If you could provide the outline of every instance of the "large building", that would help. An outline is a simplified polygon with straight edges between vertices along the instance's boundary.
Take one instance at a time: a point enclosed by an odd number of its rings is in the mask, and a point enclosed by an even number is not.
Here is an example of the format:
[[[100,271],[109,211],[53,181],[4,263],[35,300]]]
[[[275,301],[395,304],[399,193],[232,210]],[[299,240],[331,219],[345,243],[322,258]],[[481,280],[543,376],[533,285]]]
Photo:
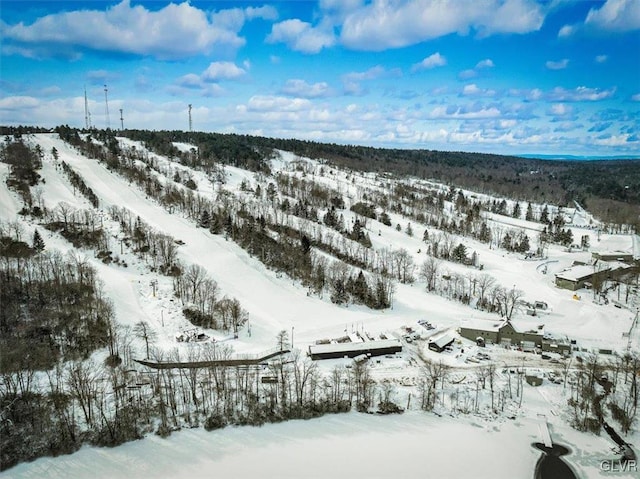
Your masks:
[[[544,336],[544,324],[537,324],[525,328],[517,326],[507,320],[493,320],[471,319],[463,322],[459,330],[460,335],[479,344],[494,344],[513,345],[528,350],[536,350],[540,349],[543,352],[552,352],[565,355],[569,354],[571,350],[571,345],[568,340],[563,340]]]
[[[619,262],[610,262],[596,261],[593,265],[577,264],[565,270],[555,274],[555,283],[558,287],[574,291],[584,288],[591,288],[595,282],[601,283],[607,280],[618,278],[631,271],[632,266]]]
[[[369,356],[378,356],[388,354],[392,354],[402,351],[402,343],[396,339],[388,339],[372,341],[339,343],[319,344],[309,346],[308,355],[314,360],[322,359],[341,358],[347,357],[352,358],[365,354]]]
[[[492,320],[472,319],[464,322],[459,329],[460,336],[480,344],[508,344],[525,348],[538,347],[542,347],[542,343],[544,338],[544,325],[540,324],[532,327],[522,328],[514,325],[511,321],[505,320]]]

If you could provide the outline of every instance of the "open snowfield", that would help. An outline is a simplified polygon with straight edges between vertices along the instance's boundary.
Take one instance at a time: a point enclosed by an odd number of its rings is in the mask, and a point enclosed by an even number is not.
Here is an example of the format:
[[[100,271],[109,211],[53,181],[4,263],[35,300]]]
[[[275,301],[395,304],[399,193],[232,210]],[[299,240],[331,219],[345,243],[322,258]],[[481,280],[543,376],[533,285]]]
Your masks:
[[[309,420],[267,425],[260,428],[236,427],[210,432],[199,429],[178,431],[165,440],[154,435],[113,449],[84,447],[74,455],[40,459],[0,473],[2,478],[193,478],[208,477],[243,478],[341,478],[368,477],[509,478],[532,477],[535,464],[541,453],[530,445],[540,440],[537,426],[538,414],[547,414],[553,439],[573,450],[565,459],[580,478],[612,477],[599,469],[599,461],[612,457],[610,439],[573,431],[559,412],[568,400],[560,386],[547,384],[541,388],[525,387],[524,407],[514,413],[515,419],[490,420],[486,416],[454,418],[412,411],[393,417],[352,413]],[[98,196],[105,227],[110,233],[110,249],[128,265],[104,264],[90,251],[81,252],[98,272],[120,324],[132,326],[143,319],[158,333],[157,348],[187,352],[198,344],[176,343],[175,334],[192,326],[183,316],[180,301],[173,293],[171,279],[152,272],[129,248],[123,247],[118,223],[107,219],[109,206],[124,206],[157,230],[184,242],[177,250],[181,263],[201,265],[218,284],[222,294],[237,298],[249,314],[249,322],[233,340],[227,332],[206,330],[209,336],[232,345],[236,353],[257,353],[274,347],[277,333],[286,329],[294,343],[303,352],[318,339],[335,338],[355,330],[401,337],[401,328],[426,318],[438,328],[429,334],[454,330],[469,318],[495,319],[499,317],[427,292],[421,279],[410,285],[397,284],[391,310],[375,311],[362,306],[337,307],[327,298],[309,294],[298,282],[268,269],[233,242],[167,210],[99,162],[83,156],[53,134],[37,134],[28,139],[47,153],[55,147],[61,160],[69,164]],[[589,290],[578,291],[579,297],[554,285],[554,274],[570,266],[575,261],[590,262],[591,251],[572,252],[552,244],[544,260],[525,260],[519,255],[465,238],[458,240],[477,253],[484,272],[503,286],[523,290],[527,301],[543,300],[550,305],[550,313],[533,318],[519,310],[513,322],[521,327],[544,323],[547,333],[573,339],[584,349],[640,350],[640,333],[637,327],[629,339],[623,336],[630,328],[638,305],[597,304]],[[470,376],[475,366],[464,361],[478,349],[467,341],[457,342],[454,352],[441,355],[427,350],[425,340],[403,345],[405,351],[397,358],[383,358],[371,367],[375,380],[392,379],[400,386],[399,397],[405,403],[419,373],[417,353],[453,366],[458,377]],[[407,219],[391,213],[392,227],[372,220],[368,230],[374,248],[406,248],[418,266],[426,259],[423,228],[416,225],[413,237],[395,229],[396,224],[406,225]],[[16,214],[22,206],[16,194],[6,187],[7,166],[0,163],[0,220],[19,221],[30,239],[37,225],[48,249],[76,251],[65,239]],[[75,208],[90,208],[89,203],[75,191],[48,153],[40,172],[46,182],[41,185],[43,201],[50,210],[61,201]],[[583,209],[572,209],[574,240],[588,234],[592,249],[630,251],[640,248],[638,236],[598,234],[587,226],[594,220]],[[539,357],[496,347],[486,349],[501,367],[511,365],[550,369]],[[360,192],[341,172],[316,178],[356,201]],[[227,188],[237,194],[241,181],[256,182],[252,172],[226,166]],[[528,230],[534,245],[539,223],[491,215],[492,222]],[[202,172],[192,171],[201,195],[211,196],[215,190]],[[478,270],[445,261],[442,273],[479,274]],[[283,151],[271,167],[285,171],[297,157]],[[169,171],[188,169],[160,156],[158,163]],[[360,185],[378,186],[373,178],[363,174]],[[319,362],[326,371],[343,360]],[[140,149],[144,146],[123,138],[122,143]],[[182,152],[191,150],[188,144],[175,144]],[[356,216],[345,210],[346,223]],[[142,341],[135,339],[141,359]],[[637,431],[630,442],[640,443]],[[638,477],[619,473],[614,477]]]

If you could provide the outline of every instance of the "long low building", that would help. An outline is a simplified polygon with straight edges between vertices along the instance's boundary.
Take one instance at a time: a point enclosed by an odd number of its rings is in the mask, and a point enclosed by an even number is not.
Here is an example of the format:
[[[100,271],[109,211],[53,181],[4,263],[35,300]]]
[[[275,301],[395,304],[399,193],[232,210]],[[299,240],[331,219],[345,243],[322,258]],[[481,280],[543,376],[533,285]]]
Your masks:
[[[308,353],[312,360],[339,358],[347,357],[352,358],[364,354],[371,356],[378,356],[388,354],[393,354],[402,351],[402,343],[396,339],[387,339],[385,340],[367,341],[355,343],[354,342],[322,344],[309,346]]]

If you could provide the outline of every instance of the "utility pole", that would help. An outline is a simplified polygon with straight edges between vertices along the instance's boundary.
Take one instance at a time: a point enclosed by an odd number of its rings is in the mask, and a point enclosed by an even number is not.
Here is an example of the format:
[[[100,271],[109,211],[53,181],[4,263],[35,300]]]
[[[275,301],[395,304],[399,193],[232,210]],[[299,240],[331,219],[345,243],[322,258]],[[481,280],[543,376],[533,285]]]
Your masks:
[[[106,84],[104,85],[105,101],[105,119],[106,129],[109,129],[110,127],[109,109],[108,104],[108,89]]]

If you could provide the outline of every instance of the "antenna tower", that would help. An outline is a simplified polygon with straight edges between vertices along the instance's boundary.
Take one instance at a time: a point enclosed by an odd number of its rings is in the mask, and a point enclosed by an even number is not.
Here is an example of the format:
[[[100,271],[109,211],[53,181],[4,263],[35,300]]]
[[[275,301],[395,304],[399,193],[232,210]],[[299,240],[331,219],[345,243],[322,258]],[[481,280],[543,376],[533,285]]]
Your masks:
[[[84,98],[85,118],[85,126],[88,130],[91,126],[90,117],[90,113],[88,107],[88,102],[87,97],[86,88],[85,86],[84,93]]]
[[[120,113],[121,129],[122,132],[124,130],[123,117],[123,109],[119,109]]]
[[[110,127],[109,109],[108,104],[108,91],[106,83],[104,86],[105,100],[105,115],[106,129],[109,129]]]
[[[189,121],[189,132],[192,132],[192,117],[191,113],[192,109],[192,104],[190,104],[188,105]]]

